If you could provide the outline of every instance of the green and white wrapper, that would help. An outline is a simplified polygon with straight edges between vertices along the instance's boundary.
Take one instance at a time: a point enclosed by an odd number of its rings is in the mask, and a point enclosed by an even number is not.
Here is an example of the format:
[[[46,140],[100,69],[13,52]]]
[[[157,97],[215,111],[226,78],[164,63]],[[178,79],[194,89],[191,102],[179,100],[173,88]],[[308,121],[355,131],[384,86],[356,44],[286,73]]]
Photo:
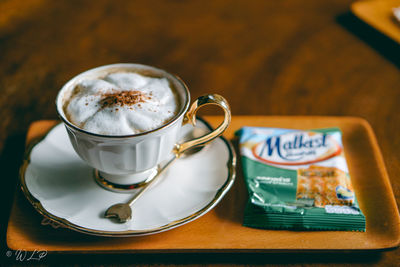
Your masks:
[[[365,231],[365,218],[360,209],[352,186],[348,169],[344,154],[341,131],[337,128],[321,129],[306,131],[287,129],[250,127],[244,127],[235,133],[239,137],[242,166],[249,196],[244,215],[244,225],[249,227],[271,229],[318,230],[340,230]]]

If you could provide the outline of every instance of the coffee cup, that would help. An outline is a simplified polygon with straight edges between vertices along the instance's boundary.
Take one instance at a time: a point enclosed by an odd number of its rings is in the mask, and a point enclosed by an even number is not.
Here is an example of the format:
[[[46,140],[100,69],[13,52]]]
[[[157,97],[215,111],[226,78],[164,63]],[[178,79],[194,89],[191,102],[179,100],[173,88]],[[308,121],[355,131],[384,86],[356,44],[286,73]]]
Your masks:
[[[74,149],[81,158],[94,169],[96,180],[102,185],[109,189],[120,190],[128,190],[137,188],[147,183],[156,172],[159,165],[173,155],[178,157],[191,148],[205,145],[221,135],[229,125],[231,118],[231,113],[228,103],[221,95],[211,94],[199,97],[190,106],[190,93],[184,82],[178,77],[158,68],[139,64],[111,64],[91,69],[80,74],[68,81],[61,89],[56,99],[57,111],[66,128],[70,140]],[[118,134],[103,133],[86,129],[77,123],[73,122],[66,106],[75,95],[74,89],[83,84],[88,80],[101,79],[111,74],[117,77],[119,73],[132,73],[141,75],[150,79],[166,79],[177,103],[171,116],[161,124],[139,132]],[[186,124],[196,125],[196,113],[199,108],[209,104],[216,105],[224,110],[224,120],[216,129],[200,137],[182,143],[178,143],[182,126]],[[103,103],[99,108],[102,113],[112,99],[111,104],[119,102],[119,97],[126,97],[126,92],[112,94],[116,99],[104,95],[96,96],[106,98],[96,102]],[[89,105],[78,98],[78,112],[86,112],[84,105]],[[165,111],[162,106],[159,111],[154,111],[154,118],[163,118]],[[118,112],[118,106],[114,110],[109,108],[109,112]],[[99,125],[102,119],[98,119],[93,125]],[[111,113],[107,115],[99,118],[108,118]],[[167,100],[163,105],[171,105]],[[118,127],[118,120],[114,126]],[[132,96],[128,99],[132,102]],[[82,114],[74,114],[78,117]],[[159,103],[155,106],[160,107]],[[136,99],[140,99],[135,95]]]

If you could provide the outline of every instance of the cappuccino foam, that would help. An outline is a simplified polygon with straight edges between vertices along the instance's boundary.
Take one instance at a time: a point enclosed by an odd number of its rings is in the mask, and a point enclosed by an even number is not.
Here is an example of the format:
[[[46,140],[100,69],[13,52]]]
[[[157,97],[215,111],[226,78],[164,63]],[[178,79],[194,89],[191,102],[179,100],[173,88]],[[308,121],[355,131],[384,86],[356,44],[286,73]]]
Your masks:
[[[89,132],[107,135],[127,135],[141,133],[155,129],[163,125],[172,119],[177,113],[179,109],[179,102],[167,78],[157,78],[145,76],[131,72],[115,72],[107,75],[101,78],[91,79],[85,79],[76,84],[64,101],[63,109],[68,120],[75,125]]]

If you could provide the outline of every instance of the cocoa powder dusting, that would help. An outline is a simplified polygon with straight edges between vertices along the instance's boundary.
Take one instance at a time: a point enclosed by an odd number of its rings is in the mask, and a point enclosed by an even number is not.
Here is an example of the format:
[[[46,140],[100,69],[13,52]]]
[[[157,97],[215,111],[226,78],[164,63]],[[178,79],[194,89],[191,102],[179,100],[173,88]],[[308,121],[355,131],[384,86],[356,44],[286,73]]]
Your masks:
[[[151,99],[151,97],[144,93],[140,91],[128,91],[116,92],[112,91],[114,92],[112,93],[103,94],[100,103],[103,109],[104,108],[114,106],[126,106],[124,105],[131,106],[139,103],[143,103],[150,99]]]

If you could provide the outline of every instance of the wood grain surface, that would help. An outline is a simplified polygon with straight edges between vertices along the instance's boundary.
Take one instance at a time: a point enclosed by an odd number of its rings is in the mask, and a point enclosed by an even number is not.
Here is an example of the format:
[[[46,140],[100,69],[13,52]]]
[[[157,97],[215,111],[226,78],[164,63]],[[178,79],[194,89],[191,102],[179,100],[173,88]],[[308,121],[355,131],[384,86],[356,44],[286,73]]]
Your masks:
[[[50,255],[38,262],[21,263],[12,257],[7,257],[5,238],[6,226],[18,176],[18,170],[24,151],[25,136],[30,123],[37,120],[57,118],[54,101],[57,92],[65,82],[77,74],[92,67],[119,62],[141,63],[160,67],[178,75],[188,84],[193,98],[209,92],[223,94],[230,103],[234,115],[343,115],[358,116],[367,119],[374,129],[386,164],[398,205],[400,198],[400,88],[400,45],[359,20],[350,13],[351,0],[338,0],[222,1],[122,1],[100,0],[96,1],[0,0],[0,166],[2,170],[1,198],[3,209],[1,219],[1,264],[13,266],[24,264],[66,266],[133,266],[173,266],[178,265],[201,266],[247,266],[260,265],[283,266],[297,264],[302,266],[321,265],[343,265],[398,266],[400,261],[400,249],[380,253],[322,254],[296,254],[289,257],[284,254],[198,254],[99,255]],[[217,111],[208,111],[204,114],[212,114]]]

